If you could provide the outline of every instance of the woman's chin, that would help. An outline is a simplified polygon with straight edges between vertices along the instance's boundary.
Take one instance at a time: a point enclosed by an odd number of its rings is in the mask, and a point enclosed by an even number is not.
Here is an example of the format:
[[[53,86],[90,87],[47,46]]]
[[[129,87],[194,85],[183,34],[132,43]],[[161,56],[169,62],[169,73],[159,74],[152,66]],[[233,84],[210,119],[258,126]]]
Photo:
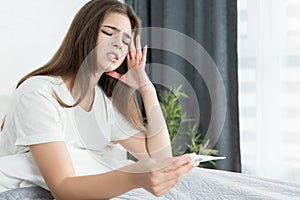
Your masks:
[[[104,72],[108,72],[113,71],[119,67],[115,65],[112,63],[108,63],[110,64],[102,65],[100,67]]]
[[[110,72],[115,70],[119,67],[117,66],[111,65],[107,67],[106,68],[105,72]]]

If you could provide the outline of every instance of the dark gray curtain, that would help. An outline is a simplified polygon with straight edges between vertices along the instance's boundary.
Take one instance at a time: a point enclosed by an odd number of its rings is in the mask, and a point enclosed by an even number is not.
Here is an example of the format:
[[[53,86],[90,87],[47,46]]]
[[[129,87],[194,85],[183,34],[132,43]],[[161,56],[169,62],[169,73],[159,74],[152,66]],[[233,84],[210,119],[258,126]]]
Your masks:
[[[214,148],[219,149],[219,155],[227,156],[227,160],[217,161],[216,168],[224,170],[240,172],[241,170],[239,132],[238,94],[237,59],[237,0],[190,0],[186,1],[182,0],[127,0],[126,2],[130,4],[141,18],[143,27],[161,27],[177,31],[186,35],[198,42],[207,52],[215,63],[220,73],[225,90],[226,103],[222,104],[214,103],[213,98],[218,97],[220,89],[216,86],[209,86],[203,77],[192,64],[185,59],[171,52],[160,49],[150,48],[148,52],[148,63],[158,63],[172,68],[184,76],[192,87],[199,103],[200,119],[199,127],[204,134],[208,132],[209,126],[217,126],[219,122],[223,124],[220,134]],[[226,111],[224,124],[218,120],[212,121],[212,110],[213,104],[217,104],[219,106],[217,110]],[[164,72],[158,73],[154,73],[152,69],[148,69],[149,77],[155,80],[158,75],[163,80],[172,79],[169,73]],[[147,38],[143,38],[143,41],[155,43],[157,36],[148,34]],[[195,113],[195,105],[188,104],[189,115]],[[189,46],[181,46],[177,48],[182,48],[186,51],[192,51]],[[212,98],[212,92],[207,88],[214,87],[215,97]],[[164,42],[170,39],[162,36]],[[213,76],[208,79],[217,82]],[[172,42],[176,47],[176,37]],[[200,63],[202,59],[203,55],[199,55]],[[217,132],[218,130],[212,131]]]

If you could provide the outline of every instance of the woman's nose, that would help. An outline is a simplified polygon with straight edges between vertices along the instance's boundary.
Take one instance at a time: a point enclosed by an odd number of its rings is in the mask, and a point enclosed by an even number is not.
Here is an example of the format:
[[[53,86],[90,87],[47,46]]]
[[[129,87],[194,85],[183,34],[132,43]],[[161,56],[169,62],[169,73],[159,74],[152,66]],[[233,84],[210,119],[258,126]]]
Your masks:
[[[122,35],[123,34],[119,33],[117,34],[113,37],[112,44],[113,46],[121,50],[123,47],[122,39]]]

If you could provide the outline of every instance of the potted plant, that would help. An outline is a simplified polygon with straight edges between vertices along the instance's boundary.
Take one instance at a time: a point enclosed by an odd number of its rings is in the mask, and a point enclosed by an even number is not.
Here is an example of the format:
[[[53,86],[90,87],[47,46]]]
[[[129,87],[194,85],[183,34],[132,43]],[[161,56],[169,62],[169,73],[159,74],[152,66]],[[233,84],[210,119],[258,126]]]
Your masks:
[[[181,155],[185,153],[193,153],[205,155],[209,155],[213,156],[218,155],[218,150],[208,148],[209,140],[204,142],[202,133],[198,128],[196,121],[190,118],[186,112],[182,112],[182,106],[179,102],[184,99],[189,97],[181,90],[182,86],[181,85],[176,88],[162,90],[158,90],[158,95],[161,108],[166,121],[169,132],[172,148],[173,155],[176,156]],[[213,165],[215,166],[215,161],[208,161]],[[201,168],[205,165],[200,165]]]

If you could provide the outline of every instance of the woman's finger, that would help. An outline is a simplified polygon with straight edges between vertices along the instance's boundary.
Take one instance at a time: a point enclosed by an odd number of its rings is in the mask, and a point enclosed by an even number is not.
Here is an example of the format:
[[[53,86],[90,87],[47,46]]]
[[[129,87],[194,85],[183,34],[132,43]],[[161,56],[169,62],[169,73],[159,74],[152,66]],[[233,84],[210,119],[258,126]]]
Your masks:
[[[170,171],[161,173],[161,175],[160,175],[162,179],[162,183],[171,181],[178,178],[178,174],[174,171],[176,170],[174,170]]]
[[[170,191],[173,187],[175,187],[178,182],[178,179],[172,179],[172,180],[162,183],[157,186],[156,185],[155,191],[155,195],[157,196],[161,196],[165,194]]]
[[[155,195],[159,196],[163,195],[176,186],[177,183],[181,181],[181,180],[193,167],[192,163],[189,162],[189,163],[183,165],[175,170],[170,171],[163,174],[160,174],[161,182],[157,185],[155,187]]]
[[[135,58],[136,50],[135,52],[134,38],[134,34],[133,34],[130,41],[129,46],[129,54],[131,59],[134,59]]]
[[[144,66],[146,63],[147,49],[148,48],[147,45],[143,48],[141,62]]]
[[[136,40],[136,61],[139,62],[140,62],[140,60],[142,56],[141,43],[140,39],[140,35],[137,35]]]
[[[127,65],[128,69],[131,69],[132,67],[131,59],[130,56],[131,58],[130,54],[127,54],[126,58],[127,56]]]
[[[168,181],[170,181],[174,179],[178,179],[179,180],[185,175],[193,168],[193,164],[189,162],[190,163],[185,164],[181,166],[176,169],[168,171],[165,171],[165,172],[161,174],[163,180]]]
[[[191,163],[193,164],[193,160],[194,154],[187,154],[180,156],[174,161],[169,165],[162,170],[167,171],[168,171],[176,169],[181,166],[186,164]]]
[[[178,169],[177,169],[175,174],[177,175],[175,178],[173,174],[172,177],[172,178],[167,180],[167,181],[161,183],[160,185],[162,186],[160,190],[157,194],[159,196],[163,195],[168,192],[173,188],[181,181],[183,177],[187,175],[188,172],[192,169],[193,165],[190,163],[188,163]]]

